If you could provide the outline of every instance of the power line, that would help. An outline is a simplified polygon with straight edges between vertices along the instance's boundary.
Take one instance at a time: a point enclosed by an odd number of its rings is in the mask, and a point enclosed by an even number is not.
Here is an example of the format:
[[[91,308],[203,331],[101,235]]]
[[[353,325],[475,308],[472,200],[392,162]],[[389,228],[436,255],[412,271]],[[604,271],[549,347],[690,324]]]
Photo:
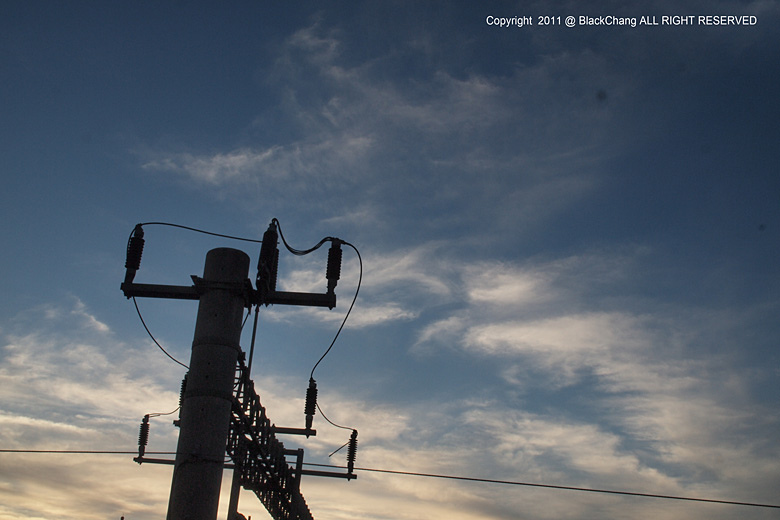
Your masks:
[[[155,338],[149,329],[141,313],[139,308],[135,297],[133,295],[132,299],[139,318],[144,328],[149,336],[152,340],[163,353],[169,358],[186,369],[190,369],[188,366],[177,359],[168,352],[162,346]]]
[[[347,321],[352,311],[357,299],[359,291],[361,287],[363,275],[363,267],[362,258],[357,248],[349,242],[340,241],[345,245],[352,248],[357,255],[359,263],[359,276],[356,290],[349,308],[341,324],[328,348],[315,364],[311,371],[310,378],[312,378],[317,367],[330,352],[331,351]]]
[[[137,451],[94,450],[42,450],[20,449],[0,449],[0,453],[12,453],[35,454],[86,454],[109,455],[137,455]],[[146,454],[163,455],[175,455],[176,452],[161,452],[146,452]]]
[[[203,234],[234,240],[256,243],[262,243],[262,240],[248,238],[212,232],[188,226],[166,222],[146,222],[138,224],[138,226],[148,226],[152,225],[165,226],[183,229]]]
[[[733,505],[780,509],[780,505],[734,501],[655,494],[624,491],[545,484],[480,478],[404,471],[370,468],[355,467],[354,471],[361,471],[422,477],[466,481],[494,484],[512,485],[584,492],[653,498],[699,502]],[[304,465],[338,468],[343,467],[323,464],[304,463]]]
[[[482,478],[450,475],[373,468],[355,467],[354,471],[360,471],[418,477],[443,479],[493,484],[510,485],[551,489],[640,497],[706,503],[780,509],[780,505],[760,503],[668,495],[635,492],[570,486]],[[13,449],[0,449],[0,453],[62,454],[133,455],[138,453],[134,451],[86,450],[35,450]],[[342,466],[311,463],[303,463],[304,466],[310,466],[341,469],[346,469]],[[147,454],[162,455],[175,455],[175,452],[147,452]]]

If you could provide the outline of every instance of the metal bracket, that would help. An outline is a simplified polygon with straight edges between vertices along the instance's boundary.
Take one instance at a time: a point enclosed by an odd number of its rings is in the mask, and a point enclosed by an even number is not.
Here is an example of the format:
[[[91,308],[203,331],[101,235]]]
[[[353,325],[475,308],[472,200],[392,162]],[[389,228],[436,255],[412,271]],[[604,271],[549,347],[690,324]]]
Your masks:
[[[313,429],[300,428],[296,428],[278,427],[272,424],[271,429],[274,434],[304,435],[307,437],[312,436],[316,436],[317,431]]]
[[[198,300],[200,296],[200,292],[193,286],[188,287],[186,286],[162,285],[152,284],[141,284],[129,282],[125,282],[121,284],[120,288],[128,299],[135,296],[144,297],[194,300]]]
[[[208,282],[192,274],[193,286],[185,286],[150,284],[144,284],[129,282],[123,282],[119,287],[128,299],[132,297],[143,297],[194,300],[198,300],[205,288],[225,289],[238,291],[244,296],[246,308],[254,304],[273,304],[303,306],[326,307],[332,310],[336,305],[336,295],[332,293],[311,293],[275,291],[266,294],[264,300],[260,301],[259,291],[253,290],[249,278],[240,284],[234,284],[219,282]]]

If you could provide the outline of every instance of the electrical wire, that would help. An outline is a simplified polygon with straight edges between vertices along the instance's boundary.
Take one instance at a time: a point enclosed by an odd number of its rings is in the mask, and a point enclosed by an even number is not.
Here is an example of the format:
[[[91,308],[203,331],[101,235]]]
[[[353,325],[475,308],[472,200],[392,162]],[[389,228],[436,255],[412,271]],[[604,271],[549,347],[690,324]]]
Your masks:
[[[362,284],[363,270],[362,258],[358,249],[353,244],[334,237],[326,237],[322,239],[314,246],[305,250],[301,250],[291,247],[284,237],[280,222],[275,218],[271,221],[276,225],[281,239],[288,251],[295,255],[300,256],[306,255],[318,249],[327,241],[336,242],[351,247],[355,252],[358,258],[359,264],[359,277],[356,289],[350,305],[333,339],[326,350],[314,365],[310,374],[310,381],[314,381],[314,373],[319,365],[330,352],[338,339],[354,307]],[[326,421],[337,428],[355,431],[354,429],[334,423],[324,413],[318,402],[315,407]],[[349,441],[330,454],[331,456],[339,451],[350,443]]]
[[[604,489],[577,487],[504,480],[426,473],[381,469],[355,467],[354,471],[361,471],[410,476],[456,480],[474,482],[544,488],[561,490],[574,491],[652,498],[732,505],[780,509],[780,505],[737,501],[678,496],[624,491]],[[302,465],[342,469],[346,469],[342,466],[308,463]]]
[[[332,452],[327,456],[330,457],[331,457],[340,451],[344,448],[349,445],[350,441],[348,441]]]
[[[104,450],[43,450],[21,449],[0,449],[0,453],[42,454],[85,454],[108,455],[136,455],[138,451],[126,451]],[[176,455],[176,452],[167,452],[159,451],[157,452],[146,452],[146,454],[163,455]]]
[[[128,241],[128,248],[136,228],[139,227],[155,225],[172,227],[187,230],[212,236],[255,243],[262,243],[262,240],[253,239],[229,235],[207,231],[201,229],[168,222],[153,221],[151,222],[139,223],[131,232]],[[139,308],[135,297],[132,297],[133,301],[140,320],[145,330],[152,340],[165,355],[178,364],[187,369],[190,369],[187,365],[181,362],[166,351],[154,337],[145,322]],[[242,329],[249,316],[249,312],[241,325]]]
[[[288,243],[284,237],[282,230],[281,225],[278,219],[272,218],[272,223],[276,225],[281,239],[287,250],[291,253],[297,256],[303,256],[315,251],[321,247],[325,242],[334,240],[334,237],[326,237],[322,239],[314,246],[310,248],[305,250],[301,250],[291,247]]]
[[[287,250],[293,254],[299,256],[304,256],[317,250],[324,244],[329,241],[340,247],[341,244],[351,247],[355,252],[358,258],[359,264],[359,278],[355,292],[349,307],[337,331],[328,347],[314,365],[310,374],[310,385],[314,383],[314,373],[319,365],[331,351],[339,337],[353,309],[357,299],[362,282],[363,274],[363,265],[362,258],[358,249],[353,244],[334,237],[326,237],[322,239],[314,246],[308,249],[302,250],[294,248],[286,241],[280,223],[275,217],[271,223],[277,228],[279,236]],[[337,424],[329,419],[323,412],[321,407],[316,401],[316,385],[315,388],[314,402],[316,403],[316,408],[325,420],[333,426],[342,429],[351,430],[355,436],[357,433],[355,429]],[[354,441],[350,440],[330,454],[330,457],[346,446],[351,444]],[[340,271],[341,261],[341,256],[339,251],[338,262],[338,268]],[[307,414],[307,425],[310,424],[311,416]],[[308,403],[309,397],[307,392],[307,401]],[[328,268],[330,271],[330,264]]]
[[[223,234],[219,233],[211,232],[196,228],[172,223],[155,221],[137,224],[141,226],[156,225],[173,227],[187,230],[208,235],[224,238],[255,243],[262,243],[262,240],[254,239]]]
[[[325,243],[329,241],[337,241],[344,245],[352,248],[355,252],[359,261],[359,277],[356,290],[345,316],[332,341],[326,350],[313,367],[310,374],[310,379],[312,379],[315,371],[322,360],[329,354],[343,329],[351,313],[357,299],[362,282],[363,274],[363,266],[362,257],[358,249],[353,244],[334,237],[326,237],[322,239],[314,246],[308,249],[302,250],[294,248],[287,242],[282,231],[281,224],[278,219],[273,218],[272,223],[276,225],[280,237],[287,250],[291,253],[297,256],[303,256],[311,253],[317,250]]]
[[[294,248],[287,242],[282,230],[281,223],[277,218],[273,218],[272,223],[278,230],[279,236],[288,251],[297,256],[302,256],[312,253],[329,241],[335,244],[341,244],[351,247],[357,255],[359,263],[359,278],[355,292],[349,307],[333,339],[325,351],[313,366],[310,375],[310,380],[313,380],[314,373],[319,365],[331,351],[339,337],[355,305],[362,284],[363,272],[363,262],[359,251],[353,244],[334,237],[325,237],[312,247],[307,249],[300,249]],[[151,225],[158,225],[174,227],[214,236],[257,243],[262,243],[262,240],[250,239],[211,232],[187,226],[165,222],[147,222],[136,225],[128,240],[128,249],[136,228]],[[144,321],[135,298],[133,297],[134,302],[139,318],[148,334],[161,351],[173,361],[189,370],[188,366],[179,361],[166,351],[154,337]],[[249,356],[249,365],[250,371],[253,358],[255,337],[257,326],[257,313],[256,311],[252,337],[252,344]],[[334,423],[324,414],[318,403],[317,408],[325,420],[332,425],[339,428],[349,430],[356,430]],[[241,325],[242,331],[251,313],[251,307]],[[350,442],[333,452],[337,452]],[[338,263],[340,270],[340,253]]]
[[[780,509],[780,505],[774,504],[726,500],[635,492],[605,489],[579,487],[537,483],[481,478],[439,474],[373,468],[355,467],[354,471],[360,471],[418,477],[443,479],[492,484],[510,485],[584,492],[673,500],[765,508]],[[137,451],[85,450],[39,450],[17,449],[0,449],[0,453],[41,454],[84,454],[107,455],[135,455]],[[338,469],[345,469],[344,466],[303,462],[304,466],[320,467]],[[147,452],[147,454],[162,455],[176,455],[176,452]]]
[[[155,338],[150,331],[144,320],[139,308],[135,297],[132,297],[133,302],[138,315],[141,322],[148,335],[161,351],[169,358],[186,369],[190,369],[187,365],[183,363],[178,360],[165,350],[159,342]]]
[[[317,404],[317,408],[324,419],[333,426],[342,429],[349,430],[353,430],[353,428],[351,428],[337,424],[330,420],[323,412],[319,405],[320,404]]]
[[[357,248],[352,244],[330,236],[322,239],[314,246],[304,250],[293,248],[286,240],[282,231],[281,224],[277,218],[273,218],[272,221],[278,229],[280,238],[289,252],[298,256],[303,256],[315,251],[328,241],[338,240],[343,244],[350,247],[356,252],[360,267],[358,284],[350,306],[343,320],[332,341],[324,353],[317,361],[312,369],[310,377],[312,378],[317,367],[332,349],[347,321],[355,304],[362,283],[363,271],[362,258]],[[139,223],[136,227],[155,225],[172,227],[218,237],[255,243],[262,243],[262,240],[253,239],[212,232],[188,226],[162,221],[150,221],[152,222]],[[156,345],[172,360],[186,368],[189,368],[169,354],[155,339],[144,322],[134,296],[133,299],[137,312],[145,329]],[[128,239],[128,246],[135,230],[135,226]],[[249,312],[242,325],[242,330],[248,316]]]
[[[165,416],[174,414],[175,413],[180,410],[181,406],[178,406],[178,407],[170,412],[162,413],[152,413],[148,414],[149,418],[156,417]]]
[[[345,316],[330,345],[315,364],[311,371],[310,378],[312,378],[317,367],[329,353],[332,349],[347,321],[351,313],[357,299],[362,282],[363,272],[363,267],[362,258],[357,248],[350,243],[342,241],[342,244],[349,246],[356,252],[359,262],[359,277],[357,287],[351,303]]]

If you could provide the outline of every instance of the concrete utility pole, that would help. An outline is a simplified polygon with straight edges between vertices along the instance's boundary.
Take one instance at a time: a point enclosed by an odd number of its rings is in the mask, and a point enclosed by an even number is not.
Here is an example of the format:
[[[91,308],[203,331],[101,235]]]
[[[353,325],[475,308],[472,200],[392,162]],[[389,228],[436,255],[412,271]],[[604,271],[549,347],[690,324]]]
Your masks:
[[[227,248],[218,248],[207,252],[203,278],[199,283],[200,295],[188,379],[182,402],[180,431],[167,515],[167,520],[215,520],[217,516],[227,439],[229,433],[236,363],[240,352],[240,336],[250,259],[243,251]]]

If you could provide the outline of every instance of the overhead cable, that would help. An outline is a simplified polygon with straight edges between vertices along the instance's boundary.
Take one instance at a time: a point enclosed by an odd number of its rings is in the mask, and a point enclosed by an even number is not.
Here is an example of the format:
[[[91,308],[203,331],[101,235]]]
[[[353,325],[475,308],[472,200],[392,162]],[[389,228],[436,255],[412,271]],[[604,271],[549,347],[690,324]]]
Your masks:
[[[578,487],[504,480],[415,472],[361,467],[355,467],[354,471],[360,471],[430,478],[434,478],[493,484],[510,485],[596,493],[673,500],[753,507],[780,509],[780,505],[773,504],[692,497],[658,494],[591,488]],[[36,450],[14,449],[0,449],[0,453],[43,454],[84,454],[107,455],[134,455],[136,451],[84,450]],[[342,466],[324,464],[308,463],[304,462],[303,466],[321,467],[339,469],[346,469]],[[177,452],[147,452],[147,454],[164,455],[175,455]]]
[[[491,479],[416,472],[370,468],[355,467],[354,471],[361,471],[410,476],[445,479],[475,482],[543,488],[562,490],[586,492],[652,498],[721,504],[726,505],[732,505],[780,509],[780,505],[772,504],[691,497],[614,490],[536,483]],[[303,463],[306,465],[322,467],[343,468],[342,466],[308,463]]]
[[[138,306],[137,302],[135,297],[132,297],[138,316],[144,328],[149,336],[152,340],[163,353],[172,360],[183,367],[189,370],[189,367],[174,357],[168,352],[162,346],[156,339],[151,332],[146,324]]]

